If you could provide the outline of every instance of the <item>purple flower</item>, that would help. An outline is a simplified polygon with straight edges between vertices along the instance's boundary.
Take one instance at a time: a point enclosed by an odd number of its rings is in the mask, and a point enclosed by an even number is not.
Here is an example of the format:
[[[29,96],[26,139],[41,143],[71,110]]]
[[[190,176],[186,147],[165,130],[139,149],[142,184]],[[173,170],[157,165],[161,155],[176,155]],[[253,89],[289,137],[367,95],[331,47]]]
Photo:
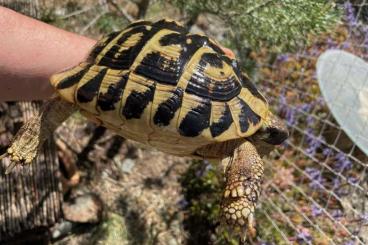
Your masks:
[[[311,212],[312,216],[316,217],[322,214],[322,208],[321,208],[314,204],[312,204],[311,208]]]
[[[350,2],[346,2],[344,5],[344,7],[346,14],[346,19],[350,27],[355,27],[357,24],[357,19],[354,8]]]
[[[333,39],[329,38],[327,40],[327,45],[329,49],[336,48],[337,43]]]
[[[312,238],[309,232],[305,229],[302,230],[298,233],[296,238],[299,245],[300,244],[304,244],[302,243],[312,244],[311,241],[312,243]]]
[[[297,122],[297,118],[296,116],[298,112],[303,112],[310,113],[317,101],[309,103],[304,103],[295,107],[296,108],[288,106],[287,99],[285,95],[286,92],[284,88],[280,93],[279,102],[279,114],[285,115],[284,116],[289,126],[290,125],[295,125]],[[312,117],[308,119],[310,120],[310,122],[315,119]]]
[[[277,61],[282,62],[284,62],[288,60],[289,58],[288,54],[282,54],[277,56]]]
[[[343,217],[343,212],[339,209],[335,209],[337,210],[333,210],[331,215],[336,219],[341,219],[339,218]]]
[[[309,167],[305,169],[305,172],[313,179],[315,179],[321,175],[321,174],[320,170],[319,170],[315,168],[309,168]]]
[[[307,120],[307,124],[310,125],[314,124],[315,123],[315,119],[312,115],[308,115]]]
[[[314,156],[316,152],[321,145],[321,142],[318,140],[314,138],[315,139],[313,139],[309,142],[309,146],[306,150],[307,155],[310,156]]]
[[[314,137],[313,130],[312,128],[308,128],[305,130],[307,137],[307,139],[312,138]]]
[[[286,99],[285,94],[286,93],[282,92],[279,99],[279,103],[283,106],[286,106],[287,102]]]
[[[288,123],[288,124],[293,125],[294,125],[296,121],[295,114],[296,114],[294,109],[289,107],[286,110],[286,119]]]
[[[285,118],[287,122],[289,125],[293,125],[295,122],[296,121],[295,116],[296,112],[294,108],[292,108],[287,105],[287,101],[285,96],[285,92],[283,91],[280,96],[279,101],[280,105],[279,109],[279,113],[285,115]]]
[[[324,106],[325,105],[325,101],[322,96],[320,97],[318,97],[315,101],[316,105]]]
[[[344,245],[355,245],[356,244],[355,241],[347,241],[349,242],[345,242]]]
[[[368,213],[364,213],[366,214],[361,215],[362,225],[368,225]]]
[[[301,105],[300,104],[299,108],[301,111],[308,112],[311,110],[313,105],[309,103],[305,103]]]
[[[349,48],[350,47],[350,43],[349,42],[345,42],[342,44],[342,48],[345,49]]]
[[[353,185],[357,185],[355,184],[359,183],[359,179],[355,177],[349,177],[347,180],[349,184]]]
[[[317,150],[321,147],[322,143],[321,142],[320,137],[316,138],[313,133],[313,129],[309,128],[306,131],[306,141],[308,145],[308,147],[306,150],[306,154],[309,156],[314,156]]]
[[[335,170],[340,171],[338,172],[343,172],[344,170],[348,170],[352,168],[352,163],[348,157],[347,157],[345,153],[339,152],[335,157],[335,162],[334,166]]]
[[[310,177],[312,182],[308,185],[312,188],[315,189],[320,189],[323,185],[325,182],[325,180],[322,175],[321,171],[315,168],[306,168],[305,171]]]
[[[338,177],[335,177],[333,180],[333,189],[338,189],[340,187],[341,183],[341,182]]]
[[[279,114],[280,114],[284,115],[287,119],[288,123],[291,119],[290,118],[290,109],[287,105],[287,100],[285,96],[285,90],[283,89],[280,94],[279,101]]]
[[[329,148],[324,148],[322,154],[327,157],[331,155],[329,154],[332,154],[333,151]]]

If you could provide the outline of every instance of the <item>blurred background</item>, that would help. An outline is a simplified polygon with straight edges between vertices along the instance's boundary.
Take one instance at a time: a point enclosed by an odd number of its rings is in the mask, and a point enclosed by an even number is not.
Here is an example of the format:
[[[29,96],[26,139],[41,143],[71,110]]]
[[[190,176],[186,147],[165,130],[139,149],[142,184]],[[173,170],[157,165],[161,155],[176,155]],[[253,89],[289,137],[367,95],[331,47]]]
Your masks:
[[[367,150],[356,139],[334,113],[335,101],[326,99],[326,91],[322,91],[318,80],[316,64],[319,56],[327,50],[344,50],[365,61],[368,57],[368,0],[305,1],[301,0],[233,0],[229,1],[217,0],[32,0],[0,0],[0,4],[66,30],[97,39],[110,32],[122,29],[131,22],[140,19],[158,20],[164,17],[179,21],[193,32],[209,35],[234,51],[242,66],[268,100],[273,111],[286,121],[292,136],[266,158],[264,189],[256,214],[258,235],[253,244],[368,244],[368,201]],[[218,224],[219,204],[222,193],[221,184],[214,166],[207,162],[170,156],[123,139],[75,114],[60,127],[52,140],[46,143],[43,152],[30,168],[18,171],[16,175],[4,175],[4,169],[8,163],[5,159],[0,166],[0,243],[17,244],[32,241],[38,243],[71,244],[238,244],[239,240]],[[20,125],[38,109],[40,102],[0,103],[0,143],[3,152]],[[368,103],[352,105],[341,104],[345,111],[355,112],[368,107]],[[348,82],[349,78],[331,77],[330,81],[339,86]],[[356,135],[366,138],[368,125],[368,115],[364,125]],[[356,64],[350,61],[339,67],[349,73]],[[362,73],[367,74],[364,81],[368,90],[368,68],[360,67]],[[323,78],[334,72],[333,66]],[[76,163],[78,170],[73,169],[72,163]],[[351,115],[348,120],[357,120]]]

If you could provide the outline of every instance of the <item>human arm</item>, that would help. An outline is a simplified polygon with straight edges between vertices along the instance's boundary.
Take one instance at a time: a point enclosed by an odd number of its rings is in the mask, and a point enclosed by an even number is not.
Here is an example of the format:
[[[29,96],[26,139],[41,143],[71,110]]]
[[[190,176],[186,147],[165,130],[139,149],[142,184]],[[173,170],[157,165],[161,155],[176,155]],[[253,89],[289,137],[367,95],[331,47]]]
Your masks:
[[[76,65],[80,62],[87,56],[95,41],[91,39],[72,33],[57,28],[0,6],[0,101],[35,100],[48,99],[52,94],[53,90],[48,80],[50,76],[54,73]]]

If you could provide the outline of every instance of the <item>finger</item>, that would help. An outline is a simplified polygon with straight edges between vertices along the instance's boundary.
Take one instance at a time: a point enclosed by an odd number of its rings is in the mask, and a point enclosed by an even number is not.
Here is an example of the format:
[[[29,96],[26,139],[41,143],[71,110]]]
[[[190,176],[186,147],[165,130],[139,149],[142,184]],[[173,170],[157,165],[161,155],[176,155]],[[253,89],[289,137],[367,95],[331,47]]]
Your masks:
[[[0,160],[1,160],[9,155],[8,154],[6,151],[4,154],[0,155]]]
[[[15,167],[17,164],[17,162],[12,161],[8,166],[6,169],[5,173],[6,175],[10,173]]]

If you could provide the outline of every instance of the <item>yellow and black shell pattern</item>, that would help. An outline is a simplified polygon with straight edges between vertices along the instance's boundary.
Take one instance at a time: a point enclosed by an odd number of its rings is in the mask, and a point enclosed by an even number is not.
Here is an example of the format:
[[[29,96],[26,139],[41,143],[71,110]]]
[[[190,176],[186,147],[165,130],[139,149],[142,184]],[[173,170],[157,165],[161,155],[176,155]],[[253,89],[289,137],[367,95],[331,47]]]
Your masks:
[[[190,155],[198,148],[207,144],[250,136],[260,128],[269,111],[267,102],[245,75],[241,73],[236,60],[228,57],[217,43],[206,36],[189,33],[187,29],[173,21],[161,20],[156,22],[143,21],[135,22],[122,31],[111,33],[96,44],[86,61],[71,69],[51,76],[51,82],[61,97],[72,103],[77,104],[83,114],[102,123],[106,127],[114,130],[122,136],[154,147],[166,152],[178,155]]]

